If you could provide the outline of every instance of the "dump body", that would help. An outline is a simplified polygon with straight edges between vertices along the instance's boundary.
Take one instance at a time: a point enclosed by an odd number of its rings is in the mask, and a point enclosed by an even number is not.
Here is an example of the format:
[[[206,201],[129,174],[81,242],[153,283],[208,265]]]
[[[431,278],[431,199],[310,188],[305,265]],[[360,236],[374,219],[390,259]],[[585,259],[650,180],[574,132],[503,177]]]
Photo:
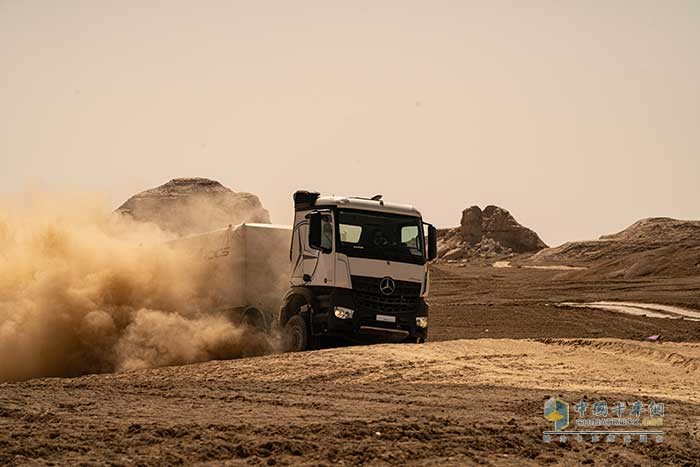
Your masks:
[[[241,224],[236,226],[176,240],[171,243],[175,248],[186,251],[194,257],[194,267],[200,268],[203,275],[201,288],[198,294],[197,306],[208,311],[220,311],[239,312],[250,308],[254,308],[265,314],[268,322],[279,313],[282,298],[289,282],[289,246],[291,239],[291,227],[268,224]]]
[[[286,226],[267,224],[242,224],[235,229],[240,230],[242,241],[245,245],[245,250],[243,270],[244,292],[244,300],[246,304],[271,313],[276,316],[280,310],[282,298],[289,286],[290,263],[289,252],[289,246],[291,242],[292,226]]]

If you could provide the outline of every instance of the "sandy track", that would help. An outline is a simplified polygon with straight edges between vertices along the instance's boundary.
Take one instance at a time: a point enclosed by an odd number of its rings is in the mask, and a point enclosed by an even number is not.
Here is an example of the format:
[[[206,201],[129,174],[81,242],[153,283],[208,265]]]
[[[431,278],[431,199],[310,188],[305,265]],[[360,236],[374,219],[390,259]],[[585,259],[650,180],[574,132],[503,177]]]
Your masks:
[[[192,365],[70,379],[52,378],[0,385],[0,420],[5,428],[0,434],[0,464],[47,463],[95,463],[171,465],[181,463],[226,464],[409,464],[460,465],[478,463],[498,465],[556,463],[573,464],[589,459],[611,463],[665,463],[693,465],[700,447],[700,397],[695,387],[700,375],[700,344],[639,342],[611,339],[548,339],[540,340],[481,339],[430,343],[423,345],[382,345],[334,349]],[[544,445],[541,431],[550,428],[542,416],[542,401],[554,394],[572,402],[580,398],[618,400],[653,399],[667,404],[667,440],[661,445]]]

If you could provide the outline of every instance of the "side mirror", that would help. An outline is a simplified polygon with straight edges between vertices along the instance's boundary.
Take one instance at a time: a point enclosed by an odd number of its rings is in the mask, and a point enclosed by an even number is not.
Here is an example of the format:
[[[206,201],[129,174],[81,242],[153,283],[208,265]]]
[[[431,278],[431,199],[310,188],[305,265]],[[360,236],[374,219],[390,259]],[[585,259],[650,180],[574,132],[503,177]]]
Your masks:
[[[309,215],[309,223],[308,242],[310,247],[316,249],[322,249],[322,215],[319,213],[313,213]]]
[[[433,260],[437,258],[437,229],[432,225],[428,225],[428,259],[429,261]]]

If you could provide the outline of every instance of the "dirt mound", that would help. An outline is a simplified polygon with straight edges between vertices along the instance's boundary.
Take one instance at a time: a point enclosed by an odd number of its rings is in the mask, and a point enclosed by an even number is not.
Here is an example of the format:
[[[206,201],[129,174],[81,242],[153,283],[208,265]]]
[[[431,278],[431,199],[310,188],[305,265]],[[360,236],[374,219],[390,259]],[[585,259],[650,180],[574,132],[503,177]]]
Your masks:
[[[663,277],[684,277],[700,275],[700,242],[686,242],[682,243],[657,247],[651,245],[646,250],[631,253],[595,264],[586,270],[577,273],[581,279],[588,278],[603,277],[607,279],[623,278],[628,279],[633,278],[658,276]],[[613,244],[605,250],[608,255],[612,256],[622,253],[615,250]],[[625,247],[619,249],[625,251]]]
[[[452,229],[443,229],[439,231],[438,254],[439,258],[445,260],[454,260],[476,258],[489,258],[505,256],[509,256],[515,253],[533,252],[548,247],[535,232],[519,224],[507,210],[497,206],[489,205],[483,211],[477,206],[473,206],[463,211],[460,226]]]
[[[687,221],[668,218],[648,218],[636,222],[626,229],[614,234],[601,236],[599,240],[566,243],[558,247],[542,250],[521,263],[541,265],[555,264],[573,266],[585,266],[588,270],[574,273],[580,277],[629,278],[649,276],[661,276],[678,277],[700,275],[700,221]]]
[[[689,241],[693,241],[700,242],[700,221],[694,221],[680,220],[664,217],[657,217],[639,220],[624,230],[615,234],[600,236],[601,240],[625,241],[632,242],[639,241],[649,243],[667,243]]]
[[[144,191],[132,196],[115,211],[130,216],[136,221],[154,223],[164,230],[184,236],[218,229],[230,224],[238,224],[244,222],[270,223],[270,217],[268,211],[264,209],[258,197],[252,194],[243,192],[234,192],[217,181],[204,178],[180,178],[172,180],[161,186]]]

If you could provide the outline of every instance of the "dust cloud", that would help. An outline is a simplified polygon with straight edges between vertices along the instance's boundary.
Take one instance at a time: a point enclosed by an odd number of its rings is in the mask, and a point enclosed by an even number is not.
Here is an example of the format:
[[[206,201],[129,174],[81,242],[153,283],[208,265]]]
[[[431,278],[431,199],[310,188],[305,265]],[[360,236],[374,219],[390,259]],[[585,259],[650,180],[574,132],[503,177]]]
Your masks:
[[[92,196],[69,197],[33,196],[28,200],[0,203],[0,381],[19,380],[44,376],[71,376],[240,357],[270,351],[272,345],[267,338],[240,328],[224,316],[208,311],[197,298],[207,281],[206,271],[194,257],[167,244],[173,237],[153,224],[138,223],[125,216],[113,214],[107,203]]]

